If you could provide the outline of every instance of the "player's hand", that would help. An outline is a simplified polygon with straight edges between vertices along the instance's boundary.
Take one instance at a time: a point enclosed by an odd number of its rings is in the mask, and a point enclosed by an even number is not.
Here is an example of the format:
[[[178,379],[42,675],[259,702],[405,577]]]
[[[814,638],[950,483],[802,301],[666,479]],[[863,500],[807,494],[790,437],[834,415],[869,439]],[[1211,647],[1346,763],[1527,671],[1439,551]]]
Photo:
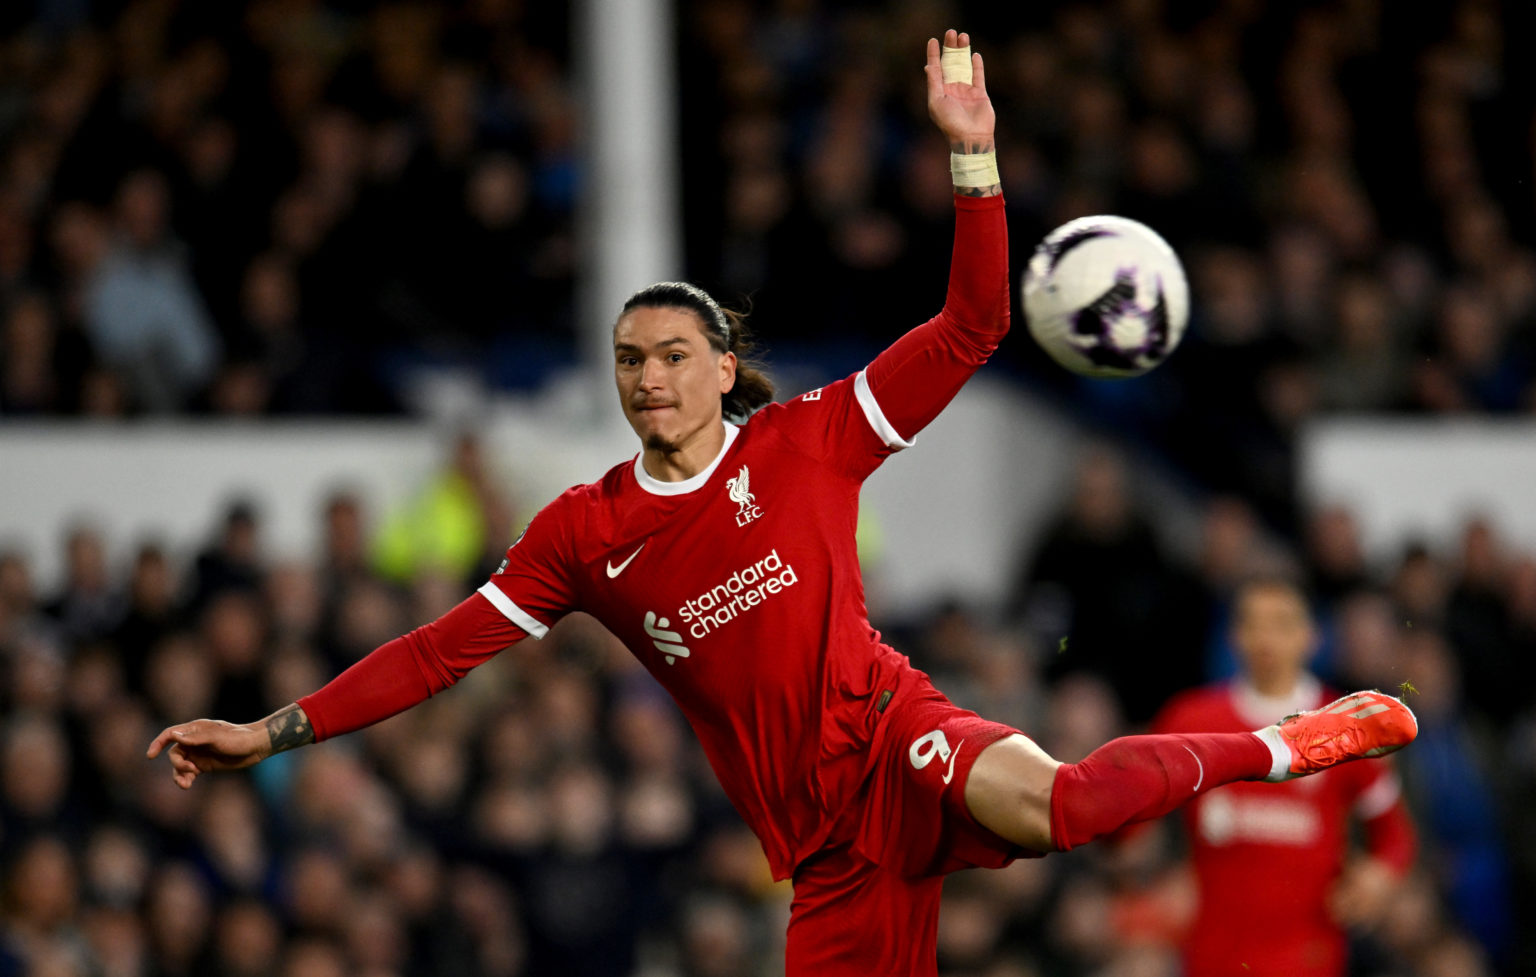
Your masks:
[[[1369,928],[1382,918],[1397,881],[1397,875],[1381,860],[1363,855],[1350,861],[1335,884],[1328,898],[1330,914],[1340,926],[1348,928]]]
[[[199,719],[164,729],[148,747],[147,756],[152,759],[166,751],[173,770],[173,779],[182,789],[190,788],[197,776],[211,771],[239,769],[253,765],[271,753],[271,737],[263,723],[237,725],[219,720]]]
[[[931,38],[927,41],[927,62],[925,68],[927,87],[927,101],[930,117],[946,136],[953,152],[983,152],[993,149],[995,114],[986,91],[984,69],[981,55],[973,52],[971,58],[972,80],[970,84],[943,81],[940,40]],[[947,47],[967,47],[971,41],[968,34],[947,30],[942,43]]]

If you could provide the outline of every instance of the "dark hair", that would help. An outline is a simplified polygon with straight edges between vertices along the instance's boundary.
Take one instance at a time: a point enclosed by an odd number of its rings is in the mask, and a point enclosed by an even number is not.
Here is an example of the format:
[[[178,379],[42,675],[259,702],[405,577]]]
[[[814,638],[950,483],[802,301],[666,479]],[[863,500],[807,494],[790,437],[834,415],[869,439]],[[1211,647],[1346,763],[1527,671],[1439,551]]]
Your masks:
[[[700,321],[703,332],[711,347],[720,353],[731,352],[737,359],[736,377],[732,389],[722,396],[722,409],[725,416],[743,420],[774,399],[774,385],[755,356],[755,344],[744,313],[723,308],[704,290],[686,282],[659,282],[637,291],[624,304],[619,318],[637,308],[670,308],[692,312]]]
[[[1265,569],[1252,572],[1241,578],[1233,591],[1234,599],[1234,607],[1250,594],[1265,591],[1282,591],[1295,598],[1302,607],[1309,618],[1315,617],[1306,585],[1299,576],[1281,569]]]

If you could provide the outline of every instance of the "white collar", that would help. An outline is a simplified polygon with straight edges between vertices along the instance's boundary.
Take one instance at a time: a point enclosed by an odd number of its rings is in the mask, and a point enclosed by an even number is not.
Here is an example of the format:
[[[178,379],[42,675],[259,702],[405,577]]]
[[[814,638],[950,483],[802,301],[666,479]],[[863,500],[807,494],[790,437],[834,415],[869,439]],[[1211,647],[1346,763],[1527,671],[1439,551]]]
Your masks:
[[[645,471],[642,463],[643,451],[634,459],[633,469],[636,479],[641,488],[652,494],[662,496],[673,496],[686,494],[701,488],[709,479],[733,444],[741,429],[735,424],[724,422],[724,442],[718,454],[707,467],[695,475],[684,480],[675,482],[659,480]]]
[[[1290,692],[1276,696],[1267,696],[1262,694],[1243,678],[1236,679],[1232,686],[1233,705],[1239,716],[1257,728],[1275,723],[1285,716],[1298,712],[1315,708],[1322,693],[1321,682],[1309,672],[1303,672]]]

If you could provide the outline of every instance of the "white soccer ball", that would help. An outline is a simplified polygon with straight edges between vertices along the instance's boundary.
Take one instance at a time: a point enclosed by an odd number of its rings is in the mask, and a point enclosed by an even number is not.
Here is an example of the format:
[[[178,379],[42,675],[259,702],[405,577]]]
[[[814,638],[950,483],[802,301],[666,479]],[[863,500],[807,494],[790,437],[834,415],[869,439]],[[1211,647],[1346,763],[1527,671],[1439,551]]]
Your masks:
[[[1103,215],[1078,218],[1052,231],[1035,250],[1023,276],[1023,306],[1031,335],[1055,361],[1075,373],[1093,377],[1129,377],[1143,374],[1161,363],[1181,341],[1188,320],[1189,298],[1187,279],[1177,255],[1162,237],[1145,225],[1123,217]]]

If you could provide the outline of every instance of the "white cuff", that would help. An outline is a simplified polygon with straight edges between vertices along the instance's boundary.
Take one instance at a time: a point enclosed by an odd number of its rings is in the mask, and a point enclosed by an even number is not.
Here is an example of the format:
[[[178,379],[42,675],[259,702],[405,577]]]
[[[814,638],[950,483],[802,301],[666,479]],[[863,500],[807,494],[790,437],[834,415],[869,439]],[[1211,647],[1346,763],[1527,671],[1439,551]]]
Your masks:
[[[492,605],[512,623],[534,638],[543,638],[547,633],[549,628],[520,608],[491,581],[487,581],[477,592],[488,599]]]
[[[861,370],[855,377],[854,387],[856,398],[867,420],[877,435],[887,446],[898,450],[911,447],[915,442],[903,438],[890,423],[882,411],[869,386],[865,371]]]

